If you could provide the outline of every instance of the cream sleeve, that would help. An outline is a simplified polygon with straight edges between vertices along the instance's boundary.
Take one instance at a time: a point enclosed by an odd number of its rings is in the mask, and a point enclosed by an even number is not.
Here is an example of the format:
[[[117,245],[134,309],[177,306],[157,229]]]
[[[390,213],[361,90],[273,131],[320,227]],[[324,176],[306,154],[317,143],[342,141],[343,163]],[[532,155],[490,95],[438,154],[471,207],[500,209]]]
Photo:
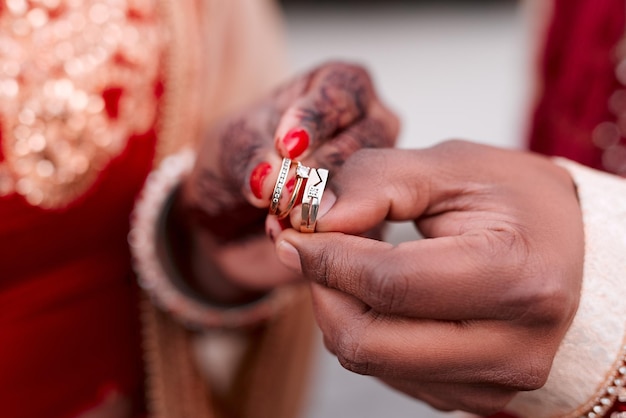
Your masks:
[[[554,360],[546,385],[537,391],[519,393],[506,409],[520,416],[537,418],[548,417],[602,417],[624,390],[626,368],[624,364],[626,325],[626,179],[593,170],[570,161],[558,158],[555,162],[569,171],[577,187],[584,223],[585,247],[584,273],[579,308]]]

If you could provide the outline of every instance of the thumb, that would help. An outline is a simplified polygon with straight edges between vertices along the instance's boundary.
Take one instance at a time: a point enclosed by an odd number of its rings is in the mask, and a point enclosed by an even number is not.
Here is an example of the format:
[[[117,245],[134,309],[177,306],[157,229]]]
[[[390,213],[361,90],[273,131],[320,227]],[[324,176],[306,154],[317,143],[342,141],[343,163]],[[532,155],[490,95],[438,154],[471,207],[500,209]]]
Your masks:
[[[334,232],[325,233],[305,234],[299,233],[292,229],[287,229],[278,236],[276,242],[276,252],[279,259],[285,266],[315,282],[353,294],[358,293],[357,289],[350,288],[367,277],[379,277],[379,267],[387,264],[383,262],[393,248],[391,244],[363,237]]]

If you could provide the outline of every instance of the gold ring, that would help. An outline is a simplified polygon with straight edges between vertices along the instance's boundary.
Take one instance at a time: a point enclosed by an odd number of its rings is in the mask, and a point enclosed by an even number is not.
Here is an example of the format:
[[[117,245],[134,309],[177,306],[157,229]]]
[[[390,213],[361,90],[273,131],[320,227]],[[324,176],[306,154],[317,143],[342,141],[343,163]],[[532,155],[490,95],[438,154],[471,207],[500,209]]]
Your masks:
[[[283,219],[289,215],[294,206],[300,191],[302,185],[305,178],[308,178],[311,168],[304,166],[299,162],[297,162],[296,171],[296,182],[292,193],[289,201],[285,210],[277,215],[279,219]]]
[[[300,227],[300,231],[311,233],[315,231],[319,207],[328,179],[328,170],[319,168],[310,168],[308,179],[306,184],[302,201],[302,218]]]

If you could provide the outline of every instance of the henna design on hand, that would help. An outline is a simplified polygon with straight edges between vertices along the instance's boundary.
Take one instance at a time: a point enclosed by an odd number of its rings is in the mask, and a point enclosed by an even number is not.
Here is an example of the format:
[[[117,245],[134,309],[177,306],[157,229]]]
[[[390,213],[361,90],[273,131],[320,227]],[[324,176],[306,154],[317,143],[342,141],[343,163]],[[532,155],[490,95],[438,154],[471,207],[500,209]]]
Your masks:
[[[364,117],[366,113],[368,105],[373,98],[373,91],[370,79],[366,72],[361,68],[344,64],[334,64],[330,68],[320,71],[313,83],[312,87],[319,86],[317,94],[313,99],[312,106],[307,109],[301,109],[302,113],[301,117],[304,124],[310,124],[319,137],[324,138],[331,137],[344,127]]]
[[[338,136],[327,144],[317,159],[319,163],[332,169],[337,169],[343,165],[347,158],[360,149],[367,148],[381,148],[393,146],[395,141],[395,135],[389,132],[389,128],[387,124],[377,119],[362,119],[353,126],[343,132]]]

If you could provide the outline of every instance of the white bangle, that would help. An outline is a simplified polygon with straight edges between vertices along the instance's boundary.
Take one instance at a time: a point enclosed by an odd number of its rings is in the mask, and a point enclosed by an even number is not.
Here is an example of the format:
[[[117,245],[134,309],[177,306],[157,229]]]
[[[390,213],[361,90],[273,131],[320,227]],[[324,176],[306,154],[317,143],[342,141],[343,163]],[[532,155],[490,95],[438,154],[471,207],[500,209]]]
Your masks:
[[[189,149],[184,149],[178,153],[165,158],[157,169],[149,174],[131,216],[131,227],[128,237],[133,259],[133,266],[138,277],[139,284],[151,297],[155,304],[164,310],[171,313],[189,328],[232,328],[251,325],[273,316],[293,295],[293,289],[289,286],[273,291],[257,301],[231,308],[222,308],[201,300],[188,294],[170,278],[171,269],[166,266],[166,261],[160,258],[157,249],[159,223],[162,216],[166,216],[169,208],[168,201],[182,179],[190,172],[195,160],[195,153]]]

